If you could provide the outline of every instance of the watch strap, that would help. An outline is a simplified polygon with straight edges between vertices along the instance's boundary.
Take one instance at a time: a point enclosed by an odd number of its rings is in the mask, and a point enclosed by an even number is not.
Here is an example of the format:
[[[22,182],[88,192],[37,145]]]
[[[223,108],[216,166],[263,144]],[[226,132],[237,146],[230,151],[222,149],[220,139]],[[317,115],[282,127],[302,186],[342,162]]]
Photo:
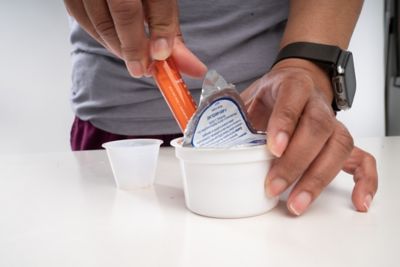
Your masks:
[[[307,42],[296,42],[287,45],[280,50],[276,59],[271,68],[280,61],[285,59],[292,58],[298,58],[312,61],[328,72],[331,77],[336,70],[334,68],[342,51],[340,47],[331,45],[319,44]],[[335,112],[340,111],[336,103],[335,99],[333,98],[332,107]]]
[[[336,64],[342,50],[339,47],[331,45],[323,45],[314,43],[306,42],[298,42],[289,44],[280,50],[276,59],[272,67],[280,61],[289,58],[297,58],[309,60],[322,65],[322,67],[331,67]]]

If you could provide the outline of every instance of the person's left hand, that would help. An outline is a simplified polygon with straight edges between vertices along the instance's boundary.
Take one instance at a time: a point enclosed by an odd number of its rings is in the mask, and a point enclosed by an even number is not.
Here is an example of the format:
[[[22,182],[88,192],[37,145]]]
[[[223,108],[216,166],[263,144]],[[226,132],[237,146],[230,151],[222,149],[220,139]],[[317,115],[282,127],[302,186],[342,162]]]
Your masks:
[[[266,178],[266,191],[269,196],[277,196],[297,181],[289,196],[287,204],[289,211],[296,215],[302,214],[339,172],[349,158],[354,146],[352,137],[344,125],[336,119],[331,106],[333,97],[331,85],[328,75],[313,63],[304,60],[294,59],[288,59],[278,63],[271,71],[255,82],[241,94],[249,114],[250,120],[256,129],[267,132],[267,141],[269,149],[277,158],[274,162]],[[373,182],[362,183],[361,189],[354,190],[353,201],[358,210],[365,211],[365,207],[369,205],[376,191],[377,177]],[[357,154],[359,164],[366,155],[361,152]],[[358,168],[353,166],[345,169],[350,172]],[[365,164],[358,170],[365,169]],[[376,171],[375,165],[371,169]]]

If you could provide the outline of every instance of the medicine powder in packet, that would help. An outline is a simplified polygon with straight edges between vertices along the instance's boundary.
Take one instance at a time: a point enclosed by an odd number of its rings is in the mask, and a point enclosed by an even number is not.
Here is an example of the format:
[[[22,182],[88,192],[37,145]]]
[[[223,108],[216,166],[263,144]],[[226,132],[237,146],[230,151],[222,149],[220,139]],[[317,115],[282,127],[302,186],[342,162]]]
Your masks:
[[[266,140],[265,133],[257,132],[251,125],[243,102],[233,84],[228,84],[223,77],[213,70],[210,70],[207,74],[203,83],[202,92],[199,107],[189,122],[186,129],[183,142],[183,146],[219,148],[226,148],[240,146],[247,146],[265,144]]]

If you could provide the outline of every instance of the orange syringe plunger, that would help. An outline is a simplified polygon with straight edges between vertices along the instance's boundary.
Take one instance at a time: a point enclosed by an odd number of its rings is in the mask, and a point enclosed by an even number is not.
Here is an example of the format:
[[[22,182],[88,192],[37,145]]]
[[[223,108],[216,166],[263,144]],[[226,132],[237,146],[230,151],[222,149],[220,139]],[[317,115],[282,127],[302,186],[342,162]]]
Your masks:
[[[154,61],[153,76],[159,88],[172,112],[183,133],[190,119],[197,109],[196,104],[190,93],[179,72],[172,58],[171,57],[167,59],[162,61]]]

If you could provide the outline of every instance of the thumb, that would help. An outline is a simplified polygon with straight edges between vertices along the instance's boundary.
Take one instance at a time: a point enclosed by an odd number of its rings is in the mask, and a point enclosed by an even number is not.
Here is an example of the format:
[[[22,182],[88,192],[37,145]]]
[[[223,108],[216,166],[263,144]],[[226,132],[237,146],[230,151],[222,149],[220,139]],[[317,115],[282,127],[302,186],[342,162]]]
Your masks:
[[[201,62],[199,58],[192,53],[180,39],[181,38],[176,38],[172,53],[172,55],[179,70],[183,73],[195,78],[203,78],[207,72],[207,68],[205,64]]]

